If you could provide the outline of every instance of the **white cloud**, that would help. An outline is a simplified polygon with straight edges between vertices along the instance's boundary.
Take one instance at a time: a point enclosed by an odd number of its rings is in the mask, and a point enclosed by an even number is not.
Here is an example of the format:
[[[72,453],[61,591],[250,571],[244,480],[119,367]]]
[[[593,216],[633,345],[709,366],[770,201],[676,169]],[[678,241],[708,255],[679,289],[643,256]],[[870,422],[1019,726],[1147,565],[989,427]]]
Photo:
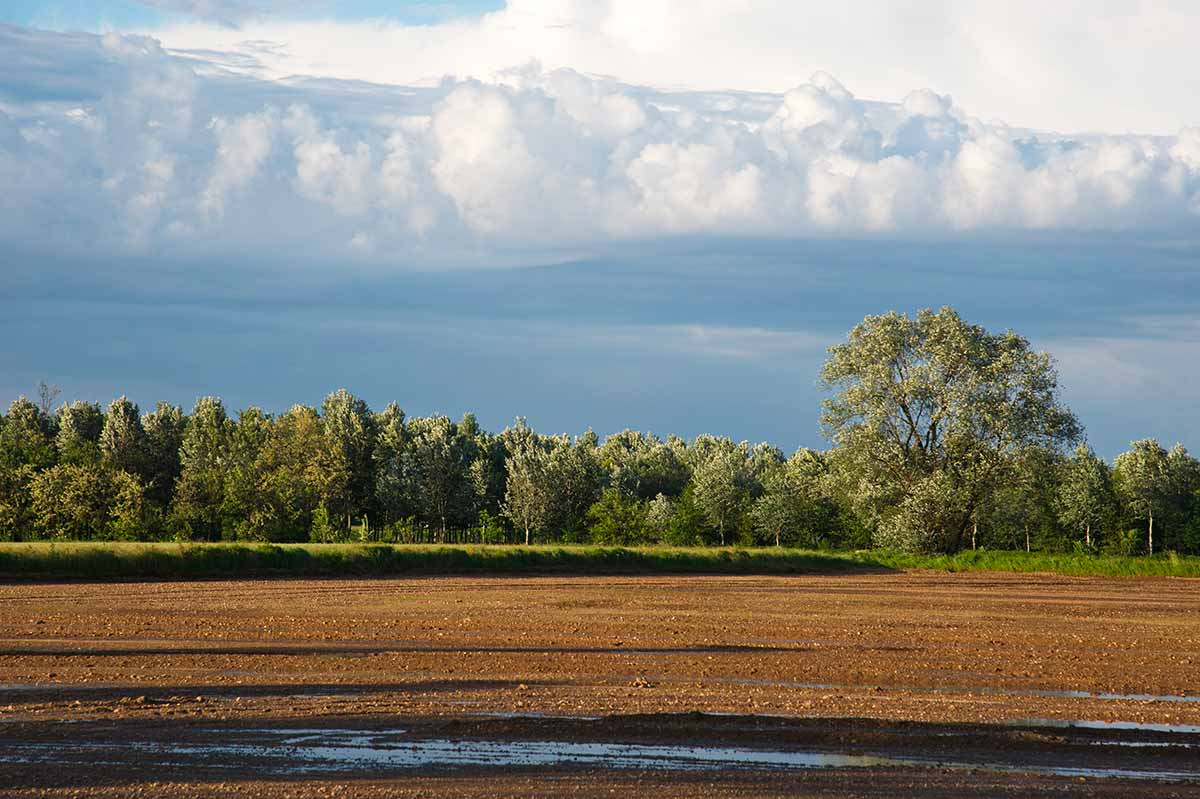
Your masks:
[[[1171,132],[1192,123],[1200,86],[1195,67],[1195,31],[1200,28],[1200,7],[1192,0],[1059,0],[1049,3],[1039,0],[915,0],[903,3],[856,0],[781,3],[776,0],[510,0],[503,10],[471,19],[456,19],[435,25],[411,26],[392,20],[291,19],[275,15],[246,20],[240,29],[192,22],[154,31],[169,47],[239,52],[258,60],[268,76],[312,75],[397,84],[438,80],[444,73],[488,79],[497,72],[534,58],[550,69],[566,67],[645,85],[784,92],[823,68],[864,96],[900,98],[914,87],[930,86],[967,104],[985,119],[1004,118],[1042,129]],[[244,0],[205,0],[209,3],[251,5]],[[279,43],[279,48],[263,52],[261,42]],[[192,6],[201,0],[170,0]]]
[[[9,48],[10,79],[1,81],[0,176],[7,188],[0,238],[27,248],[77,248],[95,251],[334,254],[384,262],[458,252],[484,257],[503,250],[547,251],[619,240],[695,234],[781,237],[886,233],[952,235],[962,231],[1062,230],[1187,231],[1200,219],[1200,129],[1190,128],[1173,137],[1037,134],[981,121],[944,96],[925,89],[904,92],[893,104],[864,101],[824,72],[780,95],[650,90],[532,65],[499,74],[495,83],[449,80],[425,89],[315,81],[263,81],[194,69],[196,61],[174,58],[146,37],[29,34]],[[74,85],[63,88],[53,67],[26,56],[28,50],[66,53],[81,63]]]
[[[210,178],[200,197],[200,206],[202,210],[220,215],[224,212],[225,197],[259,175],[264,161],[271,152],[275,130],[278,123],[277,116],[271,109],[262,112],[243,115],[232,120],[215,116],[209,126],[216,138],[217,146]]]

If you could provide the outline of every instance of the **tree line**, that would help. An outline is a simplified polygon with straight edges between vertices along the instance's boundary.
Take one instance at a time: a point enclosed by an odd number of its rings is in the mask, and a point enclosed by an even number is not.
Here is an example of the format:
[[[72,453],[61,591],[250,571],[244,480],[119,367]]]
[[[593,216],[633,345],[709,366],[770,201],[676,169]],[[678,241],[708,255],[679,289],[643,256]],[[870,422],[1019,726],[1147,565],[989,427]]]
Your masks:
[[[948,309],[868,317],[831,351],[821,378],[830,391],[820,422],[832,446],[824,451],[801,449],[788,457],[778,447],[703,434],[690,441],[629,430],[605,437],[541,434],[521,419],[497,434],[482,429],[473,415],[409,417],[394,403],[377,412],[345,389],[332,392],[318,408],[299,405],[275,416],[253,406],[232,415],[217,397],[203,397],[189,410],[161,402],[147,414],[125,396],[106,406],[78,401],[54,406],[55,392],[44,387],[37,401],[18,397],[0,418],[0,540],[338,541],[734,545],[848,548],[880,546],[917,551],[954,551],[965,548],[1200,553],[1200,464],[1180,444],[1168,450],[1152,439],[1138,441],[1110,464],[1090,450],[1072,413],[1059,402],[1053,362],[1013,332],[989,333]]]

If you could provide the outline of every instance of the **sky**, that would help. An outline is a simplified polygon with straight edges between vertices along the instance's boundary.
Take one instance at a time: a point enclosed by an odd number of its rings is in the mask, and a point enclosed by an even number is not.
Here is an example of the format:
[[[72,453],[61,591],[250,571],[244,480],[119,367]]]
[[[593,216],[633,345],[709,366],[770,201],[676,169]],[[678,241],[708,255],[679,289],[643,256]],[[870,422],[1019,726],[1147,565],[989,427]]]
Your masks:
[[[64,399],[192,402],[205,393],[277,411],[345,386],[378,408],[395,399],[411,414],[476,412],[484,426],[499,430],[520,414],[544,432],[613,432],[628,427],[691,436],[706,431],[783,447],[820,446],[818,373],[826,350],[866,315],[951,304],[971,322],[1019,332],[1056,357],[1063,394],[1098,451],[1110,457],[1142,436],[1200,445],[1200,88],[1190,33],[1200,28],[1200,6],[1171,0],[1026,2],[782,3],[765,0],[534,0],[431,2],[287,0],[10,0],[0,7],[0,281],[0,403],[34,391],[42,379],[62,387]]]

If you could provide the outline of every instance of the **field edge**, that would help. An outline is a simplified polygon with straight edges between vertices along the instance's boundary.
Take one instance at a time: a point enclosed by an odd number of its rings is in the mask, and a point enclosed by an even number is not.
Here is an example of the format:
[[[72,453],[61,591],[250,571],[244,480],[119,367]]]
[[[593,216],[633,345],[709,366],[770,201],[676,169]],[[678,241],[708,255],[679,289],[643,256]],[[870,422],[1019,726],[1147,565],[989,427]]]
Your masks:
[[[240,543],[0,542],[0,580],[88,579],[93,580],[297,577],[338,577],[491,574],[693,574],[772,575],[888,572],[913,569],[944,571],[1034,572],[1078,576],[1158,577],[1200,577],[1200,558],[1167,554],[1151,558],[974,550],[953,555],[920,555],[879,550],[839,551],[731,547],[719,548],[475,545],[314,544]]]

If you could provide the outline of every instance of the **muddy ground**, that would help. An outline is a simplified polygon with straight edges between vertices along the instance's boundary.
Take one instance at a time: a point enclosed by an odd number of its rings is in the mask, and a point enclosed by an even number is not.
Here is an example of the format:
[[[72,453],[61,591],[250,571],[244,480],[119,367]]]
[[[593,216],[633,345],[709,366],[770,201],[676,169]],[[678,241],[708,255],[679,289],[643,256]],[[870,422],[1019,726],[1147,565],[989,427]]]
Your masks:
[[[868,796],[1200,796],[1200,581],[882,572],[820,577],[531,577],[0,585],[0,796],[355,796],[493,795]]]

